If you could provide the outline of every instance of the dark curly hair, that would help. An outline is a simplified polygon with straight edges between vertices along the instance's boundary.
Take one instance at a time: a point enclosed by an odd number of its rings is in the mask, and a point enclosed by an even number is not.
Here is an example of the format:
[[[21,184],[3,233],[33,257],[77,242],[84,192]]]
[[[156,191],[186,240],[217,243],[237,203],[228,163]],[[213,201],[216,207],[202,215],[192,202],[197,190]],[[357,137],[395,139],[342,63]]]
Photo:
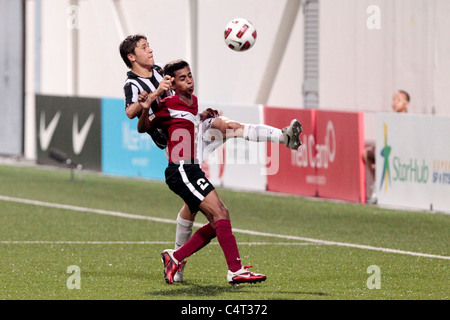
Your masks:
[[[164,74],[169,76],[174,77],[175,72],[185,67],[189,67],[188,61],[187,63],[186,61],[179,59],[175,60],[174,60],[166,64],[164,68]]]

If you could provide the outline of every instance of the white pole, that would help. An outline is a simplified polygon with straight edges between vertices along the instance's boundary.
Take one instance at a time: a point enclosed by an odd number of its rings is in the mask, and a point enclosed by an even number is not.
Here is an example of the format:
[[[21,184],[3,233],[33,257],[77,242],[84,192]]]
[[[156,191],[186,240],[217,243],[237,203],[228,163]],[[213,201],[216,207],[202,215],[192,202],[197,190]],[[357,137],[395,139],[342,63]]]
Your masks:
[[[191,67],[192,72],[196,77],[198,66],[197,62],[198,52],[198,0],[189,0],[189,6],[187,24],[187,28],[188,32],[187,37],[187,59]],[[198,80],[196,80],[196,88],[197,86]],[[197,92],[199,92],[198,89],[197,87]]]
[[[301,4],[301,0],[287,0],[279,27],[276,35],[274,44],[272,47],[271,53],[260,85],[256,100],[256,104],[266,104],[270,95],[273,82],[279,69],[292,30]]]
[[[67,18],[67,50],[68,56],[67,63],[68,75],[67,82],[68,88],[67,86],[68,95],[74,96],[78,95],[78,35],[79,23],[80,7],[78,4],[78,0],[70,0],[70,4],[67,10],[68,17]]]

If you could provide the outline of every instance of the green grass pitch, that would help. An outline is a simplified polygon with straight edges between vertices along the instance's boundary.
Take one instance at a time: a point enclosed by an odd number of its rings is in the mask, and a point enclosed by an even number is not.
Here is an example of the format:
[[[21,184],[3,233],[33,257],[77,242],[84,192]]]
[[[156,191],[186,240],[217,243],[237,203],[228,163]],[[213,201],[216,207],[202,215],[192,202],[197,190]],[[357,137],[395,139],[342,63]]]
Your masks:
[[[227,268],[224,256],[216,240],[188,259],[184,283],[165,284],[160,256],[162,250],[173,247],[176,217],[182,203],[162,182],[106,176],[87,172],[76,172],[72,182],[68,170],[9,165],[0,165],[0,300],[66,299],[95,300],[99,299],[142,300],[357,300],[448,300],[450,291],[448,276],[450,249],[450,215],[446,214],[382,209],[378,207],[281,195],[239,192],[218,188],[219,194],[229,209],[243,264],[253,265],[253,271],[267,274],[267,281],[253,285],[230,286],[226,281]],[[206,223],[206,219],[198,214],[197,223]],[[73,271],[70,266],[77,266],[79,273]],[[31,203],[27,200],[41,201]],[[152,218],[166,219],[158,221]]]

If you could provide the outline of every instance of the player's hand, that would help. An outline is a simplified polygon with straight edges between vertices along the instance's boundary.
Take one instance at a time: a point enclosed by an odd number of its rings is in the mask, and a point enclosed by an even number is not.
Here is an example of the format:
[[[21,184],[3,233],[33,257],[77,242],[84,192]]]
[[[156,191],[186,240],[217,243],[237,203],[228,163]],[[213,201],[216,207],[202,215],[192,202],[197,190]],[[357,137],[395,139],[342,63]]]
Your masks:
[[[143,108],[145,109],[149,109],[151,104],[151,101],[149,95],[146,91],[144,91],[140,93],[138,97],[138,101]]]
[[[165,92],[171,88],[171,84],[172,84],[174,78],[167,75],[166,75],[161,82],[160,82],[158,87],[157,90],[158,95],[162,95]]]
[[[219,116],[219,112],[216,110],[211,108],[207,108],[201,113],[200,114],[200,120],[203,121],[209,118],[217,117]]]
[[[218,110],[210,108],[205,109],[208,110],[209,113],[210,111],[211,117],[219,117],[220,115]]]

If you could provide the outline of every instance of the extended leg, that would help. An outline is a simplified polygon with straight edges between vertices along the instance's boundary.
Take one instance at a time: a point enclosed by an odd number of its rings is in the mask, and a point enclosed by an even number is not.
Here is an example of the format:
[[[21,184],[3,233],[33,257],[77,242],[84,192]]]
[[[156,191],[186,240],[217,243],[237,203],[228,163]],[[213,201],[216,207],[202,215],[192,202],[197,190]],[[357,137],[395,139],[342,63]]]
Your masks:
[[[210,128],[216,129],[221,131],[224,139],[240,137],[250,141],[260,142],[264,141],[284,144],[288,147],[296,150],[302,144],[299,136],[302,131],[301,123],[295,119],[291,121],[291,124],[283,129],[279,129],[274,127],[263,124],[246,124],[220,117],[215,120]]]

